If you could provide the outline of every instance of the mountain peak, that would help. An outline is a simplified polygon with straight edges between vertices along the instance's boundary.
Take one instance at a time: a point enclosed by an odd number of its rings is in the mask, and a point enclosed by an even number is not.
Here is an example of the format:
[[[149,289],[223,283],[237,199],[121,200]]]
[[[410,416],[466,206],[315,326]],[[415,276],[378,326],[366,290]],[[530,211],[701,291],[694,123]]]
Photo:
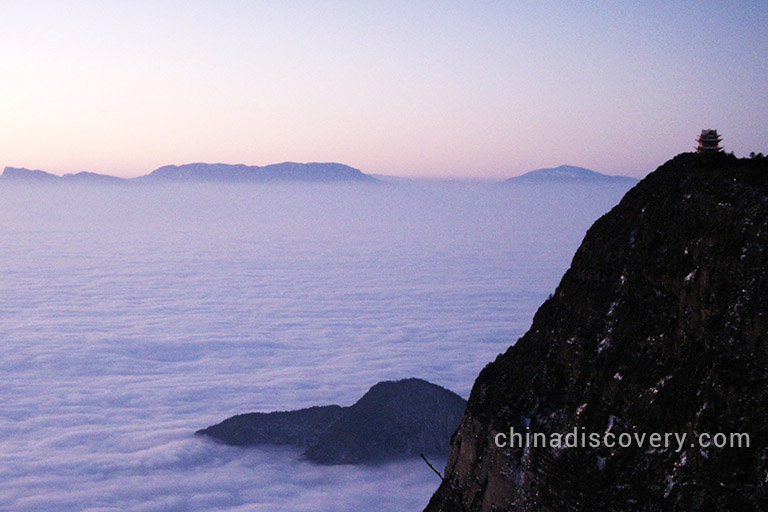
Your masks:
[[[353,405],[346,407],[335,405],[308,408],[294,411],[266,413],[252,413],[231,417],[218,424],[199,431],[197,435],[205,435],[226,444],[239,445],[284,444],[305,448],[304,456],[307,460],[321,464],[376,463],[425,453],[445,455],[451,436],[462,417],[466,401],[451,391],[421,379],[412,378],[396,381],[385,381],[375,384]]]

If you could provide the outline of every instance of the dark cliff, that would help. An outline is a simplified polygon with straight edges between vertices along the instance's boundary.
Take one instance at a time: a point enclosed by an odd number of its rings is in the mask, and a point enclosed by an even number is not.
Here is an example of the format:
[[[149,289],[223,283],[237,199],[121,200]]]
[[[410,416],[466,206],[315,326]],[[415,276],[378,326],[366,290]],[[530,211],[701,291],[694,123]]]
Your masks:
[[[554,294],[539,308],[529,332],[481,372],[473,387],[464,418],[452,441],[444,481],[429,503],[426,511],[711,510],[763,510],[768,508],[768,349],[765,342],[768,325],[768,160],[739,159],[723,154],[708,155],[682,154],[662,166],[629,191],[619,205],[592,225]],[[600,447],[497,447],[495,434],[508,433],[511,427],[517,432],[552,433],[584,432],[606,434],[687,433],[685,447]],[[749,433],[750,448],[690,446],[701,433]]]

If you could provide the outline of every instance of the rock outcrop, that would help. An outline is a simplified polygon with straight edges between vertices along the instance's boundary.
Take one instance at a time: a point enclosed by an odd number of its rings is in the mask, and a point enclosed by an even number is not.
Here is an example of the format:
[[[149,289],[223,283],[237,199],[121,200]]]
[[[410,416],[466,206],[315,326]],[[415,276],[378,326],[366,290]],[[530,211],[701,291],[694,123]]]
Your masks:
[[[250,445],[290,445],[305,448],[304,459],[321,464],[370,464],[425,454],[445,456],[448,451],[450,437],[456,429],[464,412],[466,401],[455,393],[420,379],[411,378],[398,381],[387,381],[376,384],[356,403],[348,407],[334,405],[282,412],[241,414],[228,419],[221,423],[196,432],[226,444],[243,446]]]
[[[425,509],[429,512],[446,511],[739,510],[768,510],[768,218],[768,159],[738,159],[721,153],[709,155],[681,154],[659,168],[628,192],[620,203],[590,228],[554,294],[539,309],[527,334],[484,369],[474,384],[461,426],[453,437],[444,481]],[[687,434],[685,446],[651,447],[647,438],[644,445],[563,447],[497,446],[512,429],[519,433],[566,434],[572,431],[605,435],[668,433]],[[702,435],[748,433],[749,447],[704,447]]]

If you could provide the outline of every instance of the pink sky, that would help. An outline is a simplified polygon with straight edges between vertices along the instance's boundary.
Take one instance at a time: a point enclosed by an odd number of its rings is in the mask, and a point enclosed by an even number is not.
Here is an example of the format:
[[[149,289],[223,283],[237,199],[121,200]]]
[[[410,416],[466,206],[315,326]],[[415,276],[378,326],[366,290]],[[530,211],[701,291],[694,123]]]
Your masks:
[[[0,30],[0,166],[38,168],[57,173],[88,171],[124,176],[143,175],[162,165],[203,161],[262,165],[284,161],[337,161],[371,173],[432,177],[505,178],[537,168],[571,163],[608,173],[642,176],[679,152],[691,150],[701,128],[716,128],[723,134],[726,149],[744,157],[751,151],[768,152],[768,37],[768,6],[752,2],[694,2],[590,3],[574,8],[572,2],[376,2],[21,2],[3,7]]]

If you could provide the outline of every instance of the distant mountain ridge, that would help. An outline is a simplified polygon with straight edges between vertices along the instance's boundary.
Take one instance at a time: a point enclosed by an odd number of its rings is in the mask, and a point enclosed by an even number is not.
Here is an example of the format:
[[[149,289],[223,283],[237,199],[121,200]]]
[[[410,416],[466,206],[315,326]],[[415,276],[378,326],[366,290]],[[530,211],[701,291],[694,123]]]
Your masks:
[[[41,170],[31,170],[24,168],[5,167],[3,174],[0,177],[3,180],[19,182],[23,181],[38,182],[49,182],[61,179],[61,177],[55,175]]]
[[[174,181],[235,181],[239,182],[256,181],[311,181],[315,182],[334,181],[377,181],[372,177],[357,169],[340,163],[305,163],[285,162],[263,166],[248,166],[244,165],[195,163],[178,166],[172,165],[162,167],[139,179],[149,181],[153,180]]]
[[[550,182],[573,183],[577,182],[588,183],[634,183],[640,180],[626,176],[606,175],[586,168],[567,165],[562,165],[554,168],[544,168],[531,171],[519,176],[507,179],[503,183],[508,184],[529,182],[528,183],[536,182],[537,183]]]
[[[81,172],[59,176],[45,171],[11,167],[6,167],[0,178],[0,182],[51,184],[60,183],[82,184],[129,183],[179,183],[183,182],[198,183],[207,182],[218,183],[235,182],[240,183],[255,182],[407,182],[412,180],[405,178],[365,174],[360,170],[344,164],[311,162],[307,163],[284,162],[262,166],[253,166],[241,164],[207,163],[196,163],[162,166],[143,176],[132,178],[124,178],[89,172]],[[640,181],[635,178],[603,174],[586,168],[566,165],[556,167],[539,169],[503,181],[502,184],[533,183],[617,183],[632,184]]]
[[[0,178],[0,182],[31,183],[118,183],[141,182],[275,182],[283,181],[294,182],[378,182],[375,178],[345,164],[333,163],[305,163],[286,162],[264,166],[249,166],[241,164],[216,164],[198,163],[163,166],[144,176],[126,179],[108,175],[86,172],[59,176],[40,170],[31,170],[23,168],[6,167]]]

